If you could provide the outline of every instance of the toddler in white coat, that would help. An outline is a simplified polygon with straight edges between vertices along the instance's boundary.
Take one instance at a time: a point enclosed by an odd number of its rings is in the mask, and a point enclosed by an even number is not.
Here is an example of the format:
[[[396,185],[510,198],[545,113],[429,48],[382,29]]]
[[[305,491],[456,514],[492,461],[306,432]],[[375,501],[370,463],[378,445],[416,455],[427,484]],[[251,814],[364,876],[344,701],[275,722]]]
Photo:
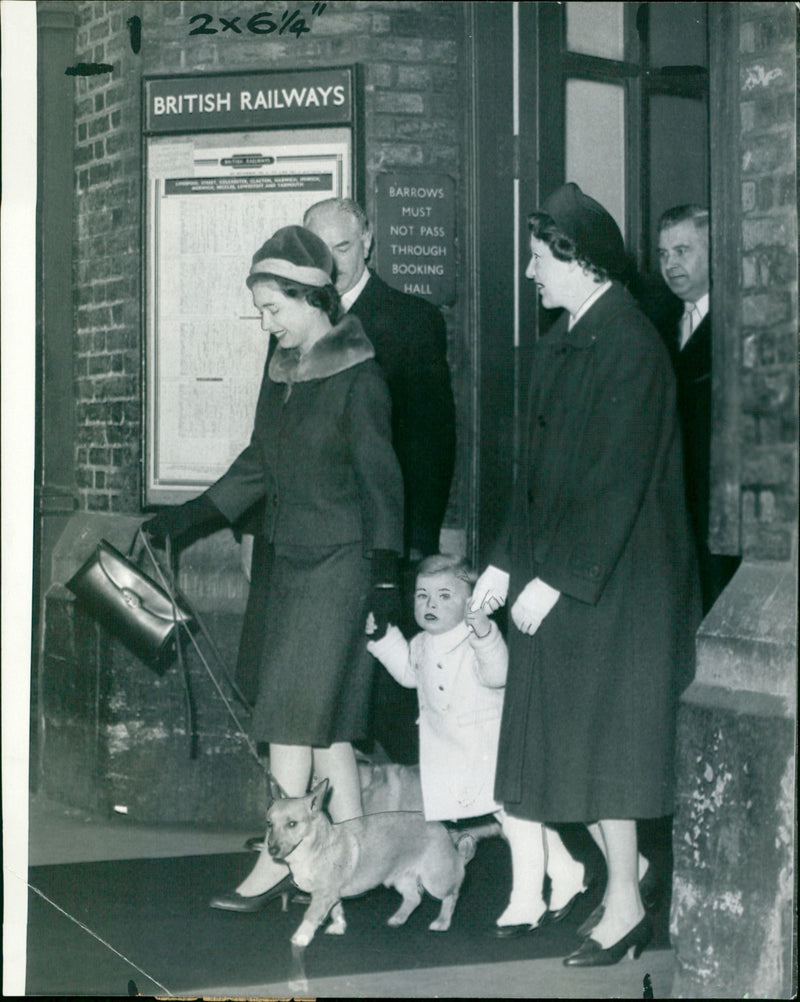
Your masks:
[[[492,798],[508,655],[503,636],[483,608],[469,609],[472,589],[477,577],[463,558],[441,554],[424,559],[418,566],[414,602],[415,620],[423,631],[407,641],[397,627],[390,625],[382,638],[368,641],[367,648],[402,686],[417,689],[419,706],[420,770],[424,813],[427,820],[456,821],[492,813],[498,818],[510,847],[513,872],[513,887],[508,905],[492,931],[501,938],[531,931],[550,919],[564,916],[574,898],[583,890],[584,868],[566,850],[557,833],[537,822],[512,817]],[[550,912],[542,896],[545,871],[551,879]],[[366,632],[375,633],[375,621],[370,615]]]

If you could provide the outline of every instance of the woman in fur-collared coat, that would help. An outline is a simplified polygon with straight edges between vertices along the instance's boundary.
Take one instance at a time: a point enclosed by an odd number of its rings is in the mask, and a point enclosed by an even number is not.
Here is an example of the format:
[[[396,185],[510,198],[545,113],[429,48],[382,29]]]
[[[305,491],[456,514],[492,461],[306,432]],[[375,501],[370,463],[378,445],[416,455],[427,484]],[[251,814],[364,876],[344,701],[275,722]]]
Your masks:
[[[351,742],[365,736],[373,671],[364,633],[367,612],[384,619],[399,602],[399,559],[403,538],[403,485],[399,464],[391,445],[390,394],[359,319],[340,315],[339,299],[332,281],[333,260],[326,244],[305,228],[291,225],[276,232],[254,256],[248,282],[264,329],[278,344],[266,365],[251,440],[226,473],[200,497],[145,524],[150,534],[175,536],[216,515],[232,522],[262,498],[266,500],[263,532],[269,548],[264,647],[253,724],[253,738],[269,744],[270,772],[289,797],[305,795],[311,773],[329,779],[332,791],[329,809],[335,822],[361,814],[360,786]],[[212,907],[253,912],[281,886],[287,869],[262,852],[254,871],[235,892],[212,898]]]

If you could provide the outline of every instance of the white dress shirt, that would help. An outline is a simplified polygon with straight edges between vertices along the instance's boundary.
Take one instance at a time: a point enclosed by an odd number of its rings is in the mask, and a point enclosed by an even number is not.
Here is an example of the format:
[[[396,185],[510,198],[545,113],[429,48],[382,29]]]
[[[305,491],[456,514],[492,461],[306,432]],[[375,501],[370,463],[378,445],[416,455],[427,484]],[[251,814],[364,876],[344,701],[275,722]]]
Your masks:
[[[571,330],[577,322],[602,295],[610,288],[612,283],[609,280],[602,284],[587,297],[578,309],[575,314],[570,316],[568,330]]]
[[[684,311],[680,323],[680,349],[683,350],[694,332],[699,326],[708,313],[709,309],[709,294],[705,293],[695,304],[685,300]]]
[[[340,300],[343,312],[347,312],[355,302],[367,283],[370,277],[369,271],[365,268],[359,281],[349,290],[340,296]]]

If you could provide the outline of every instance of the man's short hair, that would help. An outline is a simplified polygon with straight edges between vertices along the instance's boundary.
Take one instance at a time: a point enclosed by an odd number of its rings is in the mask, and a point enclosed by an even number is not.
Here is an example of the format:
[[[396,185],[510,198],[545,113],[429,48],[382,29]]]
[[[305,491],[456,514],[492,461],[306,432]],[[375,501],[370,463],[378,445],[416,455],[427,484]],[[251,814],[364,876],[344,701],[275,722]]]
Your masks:
[[[317,210],[330,209],[335,209],[339,211],[350,215],[356,219],[360,226],[362,232],[370,231],[370,225],[366,214],[363,208],[355,201],[349,198],[343,198],[335,197],[320,201],[309,207],[306,211],[302,220],[305,226],[311,214]]]
[[[661,216],[658,223],[658,234],[665,230],[683,222],[692,221],[697,229],[709,229],[709,211],[698,204],[690,203],[673,207],[665,211]]]

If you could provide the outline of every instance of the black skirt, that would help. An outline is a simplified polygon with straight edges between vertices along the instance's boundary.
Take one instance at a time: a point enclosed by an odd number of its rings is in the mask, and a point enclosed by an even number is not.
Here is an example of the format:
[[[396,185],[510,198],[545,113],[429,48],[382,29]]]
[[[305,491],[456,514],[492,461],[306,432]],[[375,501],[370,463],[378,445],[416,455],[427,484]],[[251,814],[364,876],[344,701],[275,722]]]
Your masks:
[[[367,732],[371,688],[375,662],[366,650],[365,626],[371,562],[363,556],[361,542],[328,548],[305,547],[283,548],[277,554],[271,546],[266,553],[264,636],[261,652],[258,690],[252,726],[255,741],[318,747],[363,738]]]

